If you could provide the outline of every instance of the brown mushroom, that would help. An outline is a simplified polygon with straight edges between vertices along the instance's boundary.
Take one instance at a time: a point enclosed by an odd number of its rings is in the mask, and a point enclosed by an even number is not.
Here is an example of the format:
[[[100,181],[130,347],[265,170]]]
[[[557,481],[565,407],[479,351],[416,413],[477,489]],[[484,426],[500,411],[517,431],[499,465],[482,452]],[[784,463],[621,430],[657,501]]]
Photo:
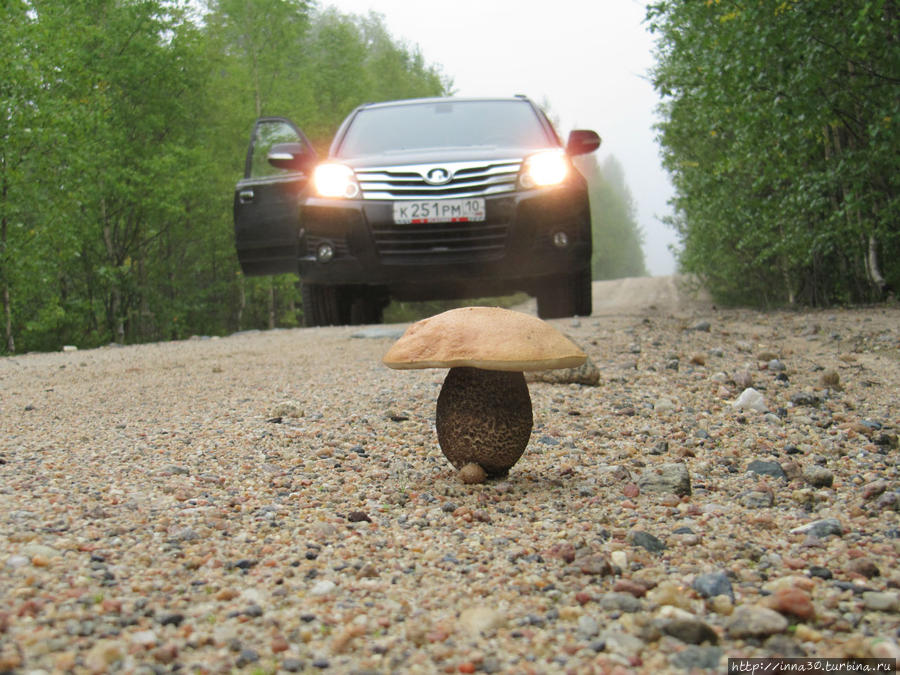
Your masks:
[[[471,463],[480,465],[488,477],[503,476],[518,461],[527,446],[533,423],[531,401],[523,371],[578,367],[585,362],[586,356],[577,346],[551,325],[531,315],[495,307],[467,307],[448,311],[412,324],[384,356],[383,363],[394,369],[449,368],[437,402],[436,427],[441,450],[455,468],[460,469]]]

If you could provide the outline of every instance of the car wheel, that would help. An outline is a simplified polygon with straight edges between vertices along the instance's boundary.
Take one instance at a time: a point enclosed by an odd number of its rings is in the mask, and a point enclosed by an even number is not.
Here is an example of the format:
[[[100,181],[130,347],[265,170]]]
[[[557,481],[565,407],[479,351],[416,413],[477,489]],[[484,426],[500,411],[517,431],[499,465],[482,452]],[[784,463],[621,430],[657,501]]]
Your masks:
[[[332,325],[339,325],[346,322],[341,320],[342,309],[341,294],[339,287],[319,284],[309,284],[303,283],[301,289],[304,317],[304,325],[308,327]]]
[[[574,314],[577,316],[590,316],[593,310],[592,293],[592,281],[590,268],[588,268],[573,275],[573,287],[575,295],[575,310]]]
[[[590,270],[583,270],[573,274],[548,278],[541,281],[536,292],[538,317],[542,319],[551,319],[575,316],[587,316],[591,314],[592,308],[592,290]]]

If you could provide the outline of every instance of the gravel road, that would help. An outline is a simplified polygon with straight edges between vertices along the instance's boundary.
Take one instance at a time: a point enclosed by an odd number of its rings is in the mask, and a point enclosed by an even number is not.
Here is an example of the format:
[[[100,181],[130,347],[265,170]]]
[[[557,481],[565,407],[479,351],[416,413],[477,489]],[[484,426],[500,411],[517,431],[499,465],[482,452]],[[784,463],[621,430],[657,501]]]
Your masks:
[[[594,370],[529,383],[536,423],[527,452],[504,480],[464,486],[440,453],[433,426],[436,400],[445,371],[391,371],[380,360],[404,326],[315,328],[239,334],[222,338],[0,358],[0,673],[275,673],[489,673],[724,672],[730,657],[900,657],[900,474],[900,310],[895,306],[796,313],[717,309],[668,278],[596,284],[593,317],[552,322],[587,351]]]

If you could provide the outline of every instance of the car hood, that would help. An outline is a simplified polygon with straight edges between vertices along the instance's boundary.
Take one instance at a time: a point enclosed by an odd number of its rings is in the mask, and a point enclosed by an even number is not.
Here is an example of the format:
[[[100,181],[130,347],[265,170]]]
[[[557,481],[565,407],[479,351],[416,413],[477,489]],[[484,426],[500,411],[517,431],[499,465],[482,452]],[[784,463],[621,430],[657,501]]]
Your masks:
[[[492,147],[465,147],[463,148],[438,148],[425,150],[407,151],[393,151],[381,154],[349,159],[345,158],[332,158],[333,161],[337,161],[348,165],[355,169],[374,167],[416,165],[414,164],[445,164],[455,162],[460,162],[510,160],[520,160],[532,153],[541,149],[539,148],[506,147],[502,148]]]

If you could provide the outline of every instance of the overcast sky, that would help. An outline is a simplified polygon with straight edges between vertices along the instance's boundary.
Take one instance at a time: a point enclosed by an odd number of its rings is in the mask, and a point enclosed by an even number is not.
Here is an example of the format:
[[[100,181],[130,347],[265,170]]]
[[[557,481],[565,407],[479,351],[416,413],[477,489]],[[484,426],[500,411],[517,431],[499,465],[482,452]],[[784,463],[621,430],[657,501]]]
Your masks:
[[[657,98],[646,74],[653,63],[652,39],[643,26],[644,4],[641,0],[555,0],[533,4],[519,0],[320,0],[321,7],[333,6],[343,12],[357,14],[380,13],[394,38],[418,46],[427,63],[440,65],[444,74],[452,78],[456,95],[467,96],[525,94],[539,103],[547,102],[563,137],[573,128],[594,128],[604,140],[597,157],[599,161],[612,153],[624,167],[626,182],[637,206],[638,220],[644,234],[644,251],[648,271],[655,276],[674,273],[675,262],[667,247],[676,241],[674,233],[659,220],[668,213],[672,187],[661,165],[653,128]]]

